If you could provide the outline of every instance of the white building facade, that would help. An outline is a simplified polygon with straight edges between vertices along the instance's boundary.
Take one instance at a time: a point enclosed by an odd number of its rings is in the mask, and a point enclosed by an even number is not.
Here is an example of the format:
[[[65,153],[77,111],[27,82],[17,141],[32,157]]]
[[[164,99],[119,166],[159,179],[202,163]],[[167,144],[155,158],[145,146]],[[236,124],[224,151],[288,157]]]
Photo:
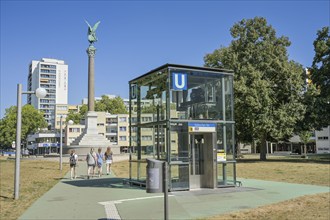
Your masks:
[[[47,94],[45,98],[38,98],[33,95],[28,95],[27,103],[33,105],[35,108],[44,112],[44,117],[48,124],[51,129],[55,129],[55,125],[56,117],[55,112],[56,104],[68,104],[68,65],[62,60],[43,58],[39,61],[33,60],[29,66],[28,83],[28,91],[33,91],[40,87],[47,89]]]
[[[321,153],[330,153],[330,126],[326,127],[319,131],[315,131],[316,141],[316,153],[320,154]]]
[[[28,135],[27,140],[27,144],[26,146],[30,153],[31,154],[43,155],[52,153],[55,154],[59,153],[60,141],[60,134],[58,133],[43,131],[38,131],[38,132],[31,134]]]

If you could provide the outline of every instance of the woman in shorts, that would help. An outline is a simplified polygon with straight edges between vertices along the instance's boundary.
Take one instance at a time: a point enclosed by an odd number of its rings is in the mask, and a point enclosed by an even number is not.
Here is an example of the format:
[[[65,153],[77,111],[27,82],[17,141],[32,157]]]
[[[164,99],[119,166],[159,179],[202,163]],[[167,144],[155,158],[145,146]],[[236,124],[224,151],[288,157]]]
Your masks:
[[[107,147],[107,149],[104,155],[106,163],[106,167],[107,175],[111,174],[111,165],[113,161],[113,152],[112,152],[110,147]]]
[[[77,176],[76,173],[76,168],[78,159],[78,155],[75,152],[75,150],[71,150],[69,162],[70,162],[70,176],[72,180],[74,178],[75,180]]]
[[[104,156],[102,152],[101,153],[102,149],[100,148],[98,148],[98,153],[96,155],[97,159],[98,175],[100,177],[102,176],[102,172],[103,160]]]

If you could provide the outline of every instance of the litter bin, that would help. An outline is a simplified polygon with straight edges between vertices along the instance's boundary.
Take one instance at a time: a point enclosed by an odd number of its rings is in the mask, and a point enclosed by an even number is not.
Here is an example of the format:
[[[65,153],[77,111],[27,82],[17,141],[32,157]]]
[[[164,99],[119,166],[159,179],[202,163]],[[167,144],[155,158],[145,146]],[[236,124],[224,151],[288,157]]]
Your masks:
[[[161,161],[147,158],[147,168],[146,174],[147,172],[146,183],[146,192],[149,193],[159,193],[163,192],[163,163],[165,162]]]

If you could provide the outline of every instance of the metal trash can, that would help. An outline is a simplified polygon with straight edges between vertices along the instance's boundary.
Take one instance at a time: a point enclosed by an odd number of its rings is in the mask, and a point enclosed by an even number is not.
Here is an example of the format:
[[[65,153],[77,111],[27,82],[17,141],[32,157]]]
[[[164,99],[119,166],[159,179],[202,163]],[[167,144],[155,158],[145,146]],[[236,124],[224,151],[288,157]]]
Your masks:
[[[161,161],[147,158],[147,166],[146,175],[147,173],[146,180],[146,192],[149,193],[159,193],[163,192],[163,163],[165,162]]]

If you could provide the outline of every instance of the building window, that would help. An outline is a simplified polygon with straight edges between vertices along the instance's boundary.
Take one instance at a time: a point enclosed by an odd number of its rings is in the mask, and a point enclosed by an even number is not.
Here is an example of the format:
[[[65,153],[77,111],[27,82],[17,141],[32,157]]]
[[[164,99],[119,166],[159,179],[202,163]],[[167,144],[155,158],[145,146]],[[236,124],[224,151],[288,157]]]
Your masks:
[[[126,127],[124,126],[120,126],[120,131],[126,131]]]
[[[317,138],[319,139],[317,140],[328,140],[328,136],[321,136]]]
[[[142,136],[142,140],[145,141],[151,141],[152,140],[152,136]]]
[[[126,120],[127,122],[126,117],[119,117],[119,121],[122,122],[126,122]]]
[[[41,68],[49,68],[56,69],[56,65],[53,65],[41,64]]]
[[[111,124],[112,123],[116,124],[117,123],[117,119],[113,118],[108,118],[106,119],[108,124],[109,122]]]
[[[76,132],[80,132],[80,128],[69,128],[69,132],[71,133],[75,132],[76,134]]]
[[[107,130],[110,132],[108,133],[117,133],[117,129],[115,128],[111,128]]]
[[[40,72],[45,73],[56,73],[56,70],[42,69],[41,68]]]
[[[152,128],[141,128],[141,131],[152,131],[154,129]]]
[[[46,98],[56,98],[56,96],[54,95],[48,95],[50,94],[46,95]]]
[[[122,141],[126,141],[126,136],[119,136],[119,140]]]
[[[111,136],[107,136],[107,139],[110,140],[111,143],[116,144],[117,144],[117,137]]]
[[[142,117],[142,122],[147,122],[152,121],[152,118],[150,117]]]
[[[57,106],[57,110],[61,110],[66,111],[67,110],[67,106]]]

